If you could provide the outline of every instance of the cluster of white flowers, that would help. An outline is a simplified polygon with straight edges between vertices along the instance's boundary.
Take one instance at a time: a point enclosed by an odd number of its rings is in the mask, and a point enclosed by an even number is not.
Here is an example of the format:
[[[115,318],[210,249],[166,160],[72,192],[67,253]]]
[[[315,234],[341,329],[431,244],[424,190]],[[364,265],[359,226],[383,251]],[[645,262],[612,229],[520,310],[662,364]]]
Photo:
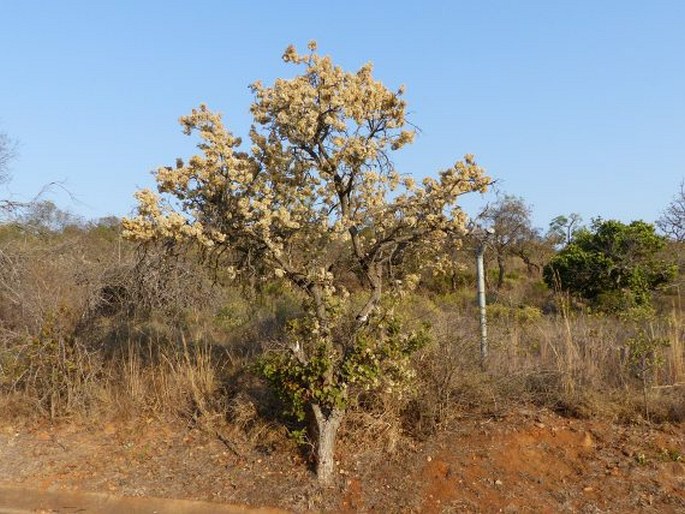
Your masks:
[[[291,79],[278,79],[270,88],[256,81],[251,87],[256,99],[251,108],[255,124],[250,131],[250,152],[240,151],[241,141],[225,128],[220,115],[202,105],[180,120],[185,134],[198,133],[200,154],[175,166],[157,169],[156,176],[159,195],[147,189],[137,192],[138,214],[124,220],[124,236],[141,242],[157,239],[194,240],[207,247],[223,245],[249,252],[277,277],[289,279],[320,301],[319,316],[326,313],[325,305],[347,293],[333,273],[334,264],[344,258],[355,260],[367,278],[369,288],[380,291],[382,271],[399,246],[428,256],[445,243],[447,235],[464,233],[466,216],[456,204],[459,195],[485,189],[490,181],[471,155],[419,185],[410,177],[400,175],[391,164],[388,153],[414,141],[414,131],[406,129],[406,105],[402,98],[403,88],[393,92],[374,79],[370,63],[353,74],[333,64],[329,57],[318,55],[313,41],[306,56],[289,47],[282,56],[285,61],[304,68],[304,73]],[[412,276],[395,283],[396,287],[409,290],[416,286],[419,277]],[[365,315],[371,313],[379,295],[374,295],[365,308]],[[437,255],[422,260],[435,263]]]

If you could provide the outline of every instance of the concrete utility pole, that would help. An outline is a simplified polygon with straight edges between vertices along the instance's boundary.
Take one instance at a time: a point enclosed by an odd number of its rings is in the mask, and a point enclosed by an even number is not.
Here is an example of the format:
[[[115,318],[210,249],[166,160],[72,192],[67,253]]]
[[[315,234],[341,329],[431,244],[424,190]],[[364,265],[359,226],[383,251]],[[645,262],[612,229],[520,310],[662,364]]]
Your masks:
[[[485,371],[488,354],[487,322],[484,263],[484,253],[488,238],[495,233],[493,228],[483,229],[477,226],[476,229],[472,232],[476,239],[477,243],[476,259],[477,275],[477,296],[480,314],[480,327],[481,335],[480,344],[481,366]]]

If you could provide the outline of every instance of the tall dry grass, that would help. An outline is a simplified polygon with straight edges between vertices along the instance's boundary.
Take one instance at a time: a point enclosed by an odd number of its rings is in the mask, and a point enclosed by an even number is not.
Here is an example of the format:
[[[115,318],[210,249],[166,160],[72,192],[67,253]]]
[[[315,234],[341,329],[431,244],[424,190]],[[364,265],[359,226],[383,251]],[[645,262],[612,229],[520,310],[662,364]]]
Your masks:
[[[497,303],[489,309],[489,353],[486,372],[479,370],[479,330],[476,311],[453,308],[452,301],[438,301],[439,308],[430,315],[437,342],[418,356],[419,384],[415,407],[422,415],[414,414],[416,423],[431,427],[446,423],[461,411],[477,407],[498,411],[516,402],[532,402],[574,416],[601,416],[622,420],[633,420],[647,417],[653,421],[667,420],[680,421],[685,419],[685,380],[682,311],[676,308],[662,315],[636,321],[615,316],[595,315],[573,310],[566,303],[554,314],[543,315],[540,310],[530,307],[507,307]],[[646,338],[647,344],[639,361],[635,359],[634,341],[640,337]],[[646,370],[642,366],[646,361],[650,367]]]

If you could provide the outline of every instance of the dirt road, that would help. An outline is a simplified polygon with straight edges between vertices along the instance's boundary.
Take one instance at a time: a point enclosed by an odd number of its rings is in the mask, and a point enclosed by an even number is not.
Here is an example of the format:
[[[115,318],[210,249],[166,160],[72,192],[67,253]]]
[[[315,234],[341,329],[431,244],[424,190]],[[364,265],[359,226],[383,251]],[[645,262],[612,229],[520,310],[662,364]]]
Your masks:
[[[0,485],[0,514],[49,513],[55,513],[142,514],[168,513],[173,514],[284,514],[286,511],[264,508],[254,509],[240,506],[194,501],[153,498],[123,497],[104,494],[40,490]]]

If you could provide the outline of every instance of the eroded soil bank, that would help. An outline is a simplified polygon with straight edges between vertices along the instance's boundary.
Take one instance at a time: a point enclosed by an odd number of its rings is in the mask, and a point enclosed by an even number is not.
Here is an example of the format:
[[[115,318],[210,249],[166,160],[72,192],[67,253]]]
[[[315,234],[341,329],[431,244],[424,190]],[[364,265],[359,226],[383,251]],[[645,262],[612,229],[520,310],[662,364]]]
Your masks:
[[[546,410],[517,408],[502,416],[465,415],[454,428],[422,441],[403,439],[381,450],[344,437],[338,452],[340,478],[336,487],[323,490],[317,487],[305,457],[286,444],[234,445],[209,431],[189,428],[179,423],[147,419],[97,425],[71,424],[28,426],[4,420],[0,426],[0,482],[8,485],[52,491],[86,491],[126,497],[158,497],[282,508],[290,511],[367,512],[640,512],[685,513],[685,425],[615,424],[606,421],[569,419]]]

